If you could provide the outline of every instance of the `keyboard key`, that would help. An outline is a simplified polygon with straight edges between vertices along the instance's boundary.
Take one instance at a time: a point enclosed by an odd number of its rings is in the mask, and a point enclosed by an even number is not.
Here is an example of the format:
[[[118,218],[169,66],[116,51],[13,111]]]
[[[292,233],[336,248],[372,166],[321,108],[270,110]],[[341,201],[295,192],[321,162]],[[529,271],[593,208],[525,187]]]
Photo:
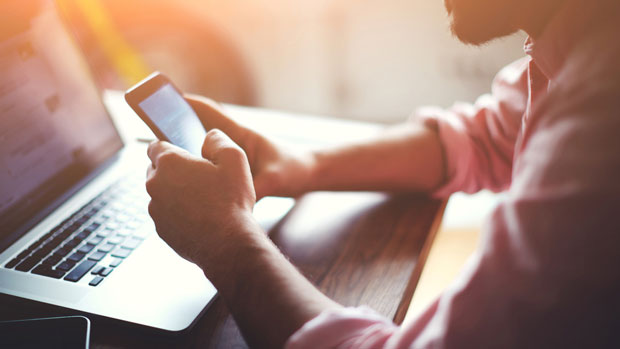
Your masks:
[[[56,267],[57,270],[65,271],[65,272],[70,270],[71,269],[75,266],[76,262],[70,261],[65,261]]]
[[[97,230],[100,226],[100,224],[95,222],[91,224],[84,230],[87,231],[90,233],[91,233]]]
[[[130,249],[132,250],[138,247],[142,241],[143,240],[135,238],[131,238],[127,240],[122,244],[123,249],[124,248]]]
[[[60,234],[64,231],[64,227],[62,222],[61,224],[57,225],[52,231],[52,237],[58,236]]]
[[[59,246],[65,239],[65,237],[60,236],[56,236],[48,243],[48,247],[49,246],[53,249]]]
[[[84,222],[86,221],[82,222],[79,220],[75,222],[68,227],[67,230],[70,234],[74,233],[76,231],[81,228],[82,224],[86,223]]]
[[[92,269],[91,274],[96,275],[98,274],[106,268],[104,267],[99,265],[97,266],[96,266]]]
[[[39,265],[31,272],[34,274],[45,276],[57,279],[61,278],[65,273],[65,271],[51,269],[51,267],[46,265]]]
[[[106,253],[104,252],[99,251],[95,252],[88,257],[89,260],[99,261],[105,257]]]
[[[50,267],[55,265],[60,262],[63,258],[62,256],[55,254],[51,256],[50,256],[43,261],[42,264],[50,266]]]
[[[38,239],[40,240],[38,241],[42,241],[42,242],[46,240],[52,236],[53,235],[53,231],[51,231],[47,233]]]
[[[41,251],[45,251],[45,254],[48,255],[58,246],[56,245],[54,245],[50,242],[48,242],[48,243],[40,248]]]
[[[95,217],[94,223],[101,225],[104,225],[108,218],[102,217],[101,216],[96,218]]]
[[[58,238],[62,238],[63,240],[69,237],[72,233],[70,230],[65,230],[56,237]]]
[[[85,255],[84,253],[76,252],[69,257],[68,258],[67,260],[75,262],[77,262],[83,259]]]
[[[93,233],[92,232],[87,230],[85,230],[76,235],[76,238],[81,240],[85,240],[89,236]]]
[[[110,262],[109,266],[114,268],[121,264],[123,260],[122,258],[115,258]]]
[[[107,276],[113,271],[113,268],[105,268],[105,269],[99,272],[99,275],[106,277]]]
[[[87,243],[86,243],[77,250],[77,252],[85,254],[89,253],[95,246],[95,245]]]
[[[131,218],[129,215],[122,213],[120,213],[115,217],[117,222],[123,223],[127,222],[132,219]]]
[[[39,248],[38,250],[34,251],[34,253],[30,256],[33,257],[38,258],[39,260],[48,255],[51,251],[46,248]]]
[[[16,266],[20,261],[19,259],[15,258],[14,258],[5,265],[5,269],[6,268],[10,269]]]
[[[93,217],[99,210],[100,209],[96,206],[93,206],[89,211],[85,213],[85,216],[91,218],[89,217]]]
[[[106,237],[110,235],[113,231],[111,229],[107,228],[105,229],[103,229],[97,232],[97,236],[102,237]]]
[[[88,221],[91,218],[83,214],[83,216],[76,220],[75,222],[72,226],[74,231],[78,229]]]
[[[132,250],[124,248],[117,248],[112,254],[113,257],[121,258],[125,258],[129,256],[132,251]]]
[[[93,245],[97,245],[101,243],[104,239],[103,237],[99,236],[95,236],[90,239],[89,239],[88,243]]]
[[[108,202],[105,209],[102,210],[100,214],[101,216],[106,218],[107,219],[108,219],[114,215],[113,209],[112,211],[109,207],[110,200],[111,201],[115,199],[116,198],[110,195],[106,199]]]
[[[16,259],[21,260],[28,256],[29,255],[31,251],[27,250],[22,251],[19,255],[18,253],[18,256],[16,256]]]
[[[66,243],[62,246],[63,248],[72,249],[79,245],[82,241],[82,240],[78,238],[75,238]]]
[[[39,258],[33,257],[31,256],[17,265],[15,269],[19,271],[24,271],[24,272],[28,271],[34,267],[40,260]]]
[[[125,228],[123,228],[117,231],[117,235],[120,236],[125,237],[132,234],[132,230]]]
[[[123,205],[119,202],[115,202],[111,204],[110,207],[114,212],[120,212],[124,210],[124,205]]]
[[[96,262],[88,260],[86,260],[81,263],[63,279],[65,280],[75,282],[79,281],[85,274],[89,272],[92,267],[96,265]]]
[[[93,205],[93,207],[96,207],[98,211],[99,211],[108,204],[107,203],[107,202],[103,196],[103,193],[99,195]]]
[[[106,223],[106,228],[112,231],[114,231],[118,230],[121,226],[118,222],[113,221],[109,221],[111,222]]]
[[[34,242],[30,245],[29,246],[27,249],[28,251],[32,251],[36,249],[37,247],[41,245],[41,241],[36,241]]]
[[[106,243],[98,248],[98,251],[101,251],[106,253],[111,251],[115,246],[115,245],[108,243]]]
[[[47,251],[47,253],[48,253],[55,249],[62,241],[57,241],[53,239],[49,239],[47,243],[43,245],[40,249]]]
[[[64,257],[70,253],[72,249],[68,249],[63,247],[63,248],[58,249],[53,253],[55,254]]]
[[[108,243],[113,244],[119,244],[123,242],[124,238],[122,236],[118,236],[118,235],[113,237],[108,240]]]
[[[104,278],[100,276],[96,276],[90,283],[89,281],[89,285],[92,286],[97,286]]]

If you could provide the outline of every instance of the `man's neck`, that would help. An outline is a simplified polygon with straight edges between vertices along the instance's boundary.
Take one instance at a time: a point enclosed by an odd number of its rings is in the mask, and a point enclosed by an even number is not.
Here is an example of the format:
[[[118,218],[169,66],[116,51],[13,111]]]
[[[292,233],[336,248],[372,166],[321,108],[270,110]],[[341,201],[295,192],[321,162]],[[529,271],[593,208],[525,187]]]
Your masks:
[[[547,25],[564,4],[567,0],[527,0],[522,3],[523,5],[522,10],[518,16],[521,18],[518,21],[520,29],[524,30],[529,35],[534,38],[538,38],[544,31]]]

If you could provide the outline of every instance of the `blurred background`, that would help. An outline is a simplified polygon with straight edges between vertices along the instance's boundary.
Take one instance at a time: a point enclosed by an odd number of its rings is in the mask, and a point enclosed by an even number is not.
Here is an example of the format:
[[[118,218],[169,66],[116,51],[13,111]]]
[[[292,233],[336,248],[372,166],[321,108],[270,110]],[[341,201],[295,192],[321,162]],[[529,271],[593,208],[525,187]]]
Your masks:
[[[457,101],[472,102],[479,96],[490,91],[492,78],[503,66],[523,56],[524,34],[517,34],[480,47],[465,46],[452,37],[442,0],[129,0],[58,0],[103,88],[126,89],[154,70],[159,70],[170,76],[183,90],[201,94],[222,102],[389,124],[404,121],[417,107],[430,105],[448,107]],[[439,248],[432,248],[407,318],[426,308],[451,281],[474,250],[485,218],[501,200],[501,196],[484,191],[475,195],[454,194],[449,202],[437,238]],[[444,255],[453,256],[447,264]]]
[[[224,102],[385,123],[404,121],[416,107],[427,105],[447,107],[456,101],[472,101],[481,94],[489,91],[492,78],[500,68],[523,55],[522,47],[525,38],[521,33],[481,47],[464,46],[451,36],[442,0],[169,0],[66,0],[61,2],[102,87],[125,89],[155,68],[166,73],[185,91],[199,93]]]

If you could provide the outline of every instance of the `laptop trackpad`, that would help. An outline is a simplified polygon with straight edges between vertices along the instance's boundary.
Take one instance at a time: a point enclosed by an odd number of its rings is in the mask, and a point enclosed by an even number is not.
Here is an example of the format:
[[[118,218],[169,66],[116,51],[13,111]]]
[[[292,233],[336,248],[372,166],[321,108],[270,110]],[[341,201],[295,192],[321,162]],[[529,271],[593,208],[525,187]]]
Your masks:
[[[83,301],[100,302],[96,313],[140,324],[165,329],[171,331],[180,331],[190,324],[216,293],[215,289],[206,278],[199,267],[181,258],[156,235],[150,237],[100,285],[96,297],[86,297]]]

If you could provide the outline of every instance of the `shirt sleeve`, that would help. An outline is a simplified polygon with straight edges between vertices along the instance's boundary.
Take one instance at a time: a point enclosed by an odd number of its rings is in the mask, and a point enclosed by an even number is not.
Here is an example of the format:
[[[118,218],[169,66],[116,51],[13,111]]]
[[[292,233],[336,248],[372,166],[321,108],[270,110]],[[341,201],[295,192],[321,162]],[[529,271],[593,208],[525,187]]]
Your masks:
[[[620,243],[620,136],[620,120],[617,113],[617,88],[611,93],[594,92],[588,97],[587,86],[576,86],[571,91],[551,94],[528,122],[528,130],[524,136],[524,147],[515,164],[515,176],[506,199],[498,206],[484,230],[479,251],[463,273],[440,298],[433,316],[418,332],[405,329],[390,338],[395,347],[410,346],[414,348],[440,347],[447,348],[469,347],[482,348],[554,348],[617,347],[620,338],[617,333],[620,305],[618,294],[620,287],[620,253],[616,250]]]
[[[525,57],[502,69],[494,79],[491,94],[480,97],[475,104],[456,104],[448,110],[436,108],[421,108],[414,114],[413,119],[422,122],[428,127],[438,132],[443,148],[447,182],[433,192],[435,197],[446,197],[457,191],[473,193],[483,189],[489,189],[496,192],[507,189],[511,180],[512,163],[514,148],[521,126],[521,121],[526,109],[528,98],[528,65],[531,58]]]
[[[617,153],[620,148],[620,119],[617,113],[617,88],[608,94],[592,93],[590,97],[583,95],[588,86],[578,86],[574,91],[550,97],[529,120],[523,143],[524,147],[515,164],[515,175],[506,199],[497,207],[483,231],[480,247],[459,276],[423,315],[410,323],[399,327],[360,310],[347,310],[337,314],[324,314],[302,327],[289,341],[289,348],[304,347],[419,348],[551,348],[620,347],[620,336],[617,331],[620,311],[620,252],[620,158]]]
[[[397,331],[398,327],[390,321],[367,307],[363,306],[356,308],[347,308],[340,310],[324,312],[308,322],[299,330],[291,336],[287,342],[286,347],[292,349],[337,348],[382,348],[387,340]]]

